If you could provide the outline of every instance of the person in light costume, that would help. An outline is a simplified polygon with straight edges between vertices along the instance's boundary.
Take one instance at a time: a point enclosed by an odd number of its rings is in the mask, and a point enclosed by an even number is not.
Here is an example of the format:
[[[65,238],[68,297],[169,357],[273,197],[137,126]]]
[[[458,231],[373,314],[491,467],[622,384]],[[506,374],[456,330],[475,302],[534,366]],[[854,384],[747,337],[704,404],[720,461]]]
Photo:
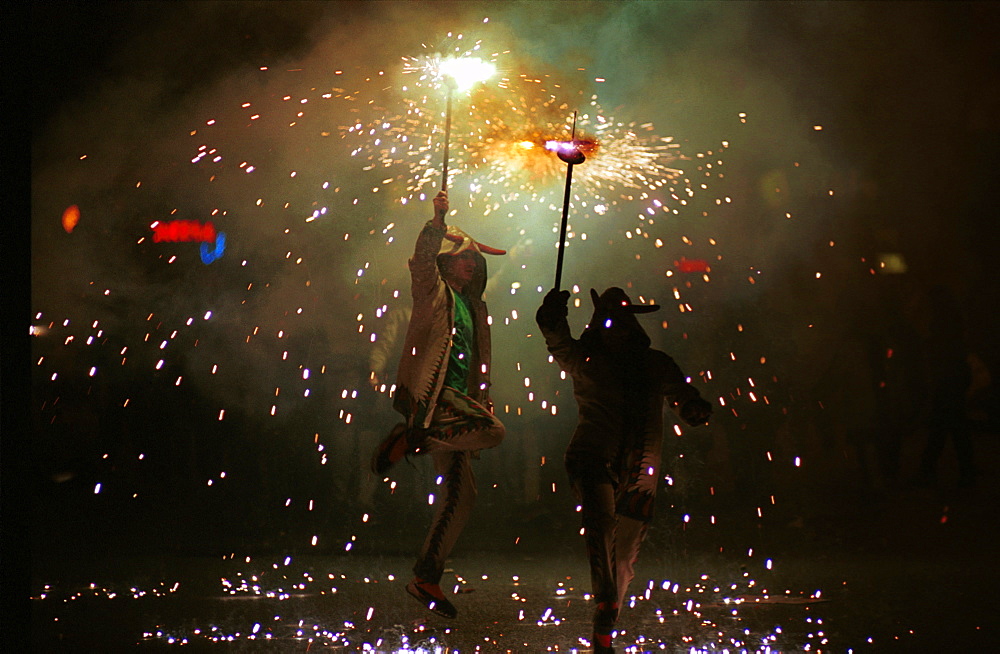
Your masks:
[[[661,460],[664,398],[685,423],[692,426],[706,424],[713,408],[689,382],[671,357],[650,347],[651,342],[634,315],[658,310],[656,305],[634,305],[623,289],[613,286],[600,295],[591,289],[594,312],[590,322],[578,340],[572,337],[567,319],[569,292],[552,289],[535,315],[548,349],[561,369],[570,375],[579,412],[578,422],[565,456],[567,472],[580,504],[591,573],[592,592],[596,606],[593,621],[594,653],[612,652],[612,633],[638,558],[640,546],[652,517]]]
[[[413,256],[409,261],[413,305],[397,374],[394,407],[406,420],[396,425],[374,451],[371,466],[374,473],[384,477],[393,464],[408,456],[431,455],[437,475],[443,476],[443,494],[414,570],[414,575],[406,591],[433,612],[452,619],[458,612],[439,587],[445,562],[468,519],[477,494],[471,461],[476,451],[497,446],[504,439],[505,427],[493,414],[489,393],[490,385],[491,342],[487,308],[482,296],[488,275],[484,254],[500,255],[506,252],[479,243],[457,228],[444,223],[449,206],[446,190],[434,197],[434,215],[418,235]]]

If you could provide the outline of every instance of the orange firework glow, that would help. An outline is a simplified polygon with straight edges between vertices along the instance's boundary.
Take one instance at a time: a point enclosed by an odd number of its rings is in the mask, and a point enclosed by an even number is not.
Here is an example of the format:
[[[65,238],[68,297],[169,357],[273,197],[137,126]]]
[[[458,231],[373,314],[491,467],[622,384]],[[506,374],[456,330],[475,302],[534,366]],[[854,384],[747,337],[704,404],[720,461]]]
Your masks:
[[[79,221],[80,215],[80,211],[78,205],[71,205],[65,209],[62,215],[62,226],[67,233],[72,233],[72,232]]]

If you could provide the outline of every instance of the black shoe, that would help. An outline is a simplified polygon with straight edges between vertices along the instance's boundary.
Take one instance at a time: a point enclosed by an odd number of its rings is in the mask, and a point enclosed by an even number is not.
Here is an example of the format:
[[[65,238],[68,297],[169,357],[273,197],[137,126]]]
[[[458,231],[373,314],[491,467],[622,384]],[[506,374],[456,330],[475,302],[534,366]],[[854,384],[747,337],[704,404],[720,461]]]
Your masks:
[[[443,592],[438,584],[423,581],[418,577],[414,577],[406,587],[406,591],[431,611],[436,614],[446,618],[452,619],[457,616],[457,609],[444,596]]]
[[[384,475],[395,463],[405,457],[409,448],[407,436],[409,431],[405,423],[399,423],[393,427],[390,433],[377,447],[372,456],[370,465],[372,472],[380,476]]]

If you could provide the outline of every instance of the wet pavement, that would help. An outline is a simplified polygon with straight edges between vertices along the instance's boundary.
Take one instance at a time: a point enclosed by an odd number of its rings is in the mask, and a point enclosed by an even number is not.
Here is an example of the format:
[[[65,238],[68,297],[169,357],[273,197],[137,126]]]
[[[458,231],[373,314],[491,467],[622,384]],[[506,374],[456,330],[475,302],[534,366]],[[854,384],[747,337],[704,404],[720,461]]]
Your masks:
[[[198,551],[190,540],[163,538],[167,528],[137,537],[133,546],[89,547],[51,544],[37,552],[32,565],[31,646],[37,652],[164,651],[181,647],[182,651],[589,652],[588,576],[581,541],[569,516],[546,512],[530,516],[485,505],[474,517],[456,550],[442,584],[460,612],[454,621],[432,615],[404,592],[425,518],[404,500],[397,508],[408,509],[381,521],[371,516],[334,548],[260,546],[257,552],[237,551],[213,555]],[[998,518],[997,484],[990,480],[971,490],[909,488],[873,498],[810,499],[810,514],[755,520],[721,510],[708,525],[669,509],[659,514],[644,548],[615,641],[618,652],[883,652],[994,651],[999,633],[996,593],[1000,572],[995,555]]]

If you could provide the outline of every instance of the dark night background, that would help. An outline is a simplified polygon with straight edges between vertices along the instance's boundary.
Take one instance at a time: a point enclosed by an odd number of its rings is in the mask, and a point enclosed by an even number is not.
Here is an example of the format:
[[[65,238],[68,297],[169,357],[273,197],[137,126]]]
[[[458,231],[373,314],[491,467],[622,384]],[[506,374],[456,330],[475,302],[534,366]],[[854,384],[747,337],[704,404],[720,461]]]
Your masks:
[[[665,309],[643,324],[710,398],[728,398],[709,429],[668,438],[664,469],[672,478],[650,544],[701,548],[776,545],[791,529],[802,542],[864,548],[866,527],[888,551],[927,526],[908,523],[951,513],[957,535],[932,542],[951,555],[963,551],[965,535],[992,541],[997,526],[961,524],[961,515],[991,515],[1000,415],[994,377],[1000,369],[996,278],[1000,6],[990,2],[129,2],[34,3],[28,15],[31,157],[30,324],[46,330],[27,344],[23,371],[4,365],[7,383],[30,378],[27,417],[4,431],[4,451],[23,459],[5,483],[5,521],[23,523],[33,582],[100,555],[138,552],[167,557],[239,552],[341,555],[369,512],[382,539],[357,537],[358,555],[409,552],[427,517],[413,508],[431,488],[422,464],[398,471],[398,493],[358,472],[394,419],[387,397],[364,383],[377,349],[367,338],[405,304],[405,259],[430,203],[401,206],[390,189],[369,193],[384,175],[361,167],[332,134],[394,102],[391,79],[377,89],[367,79],[451,32],[483,31],[513,70],[562,82],[570,103],[598,94],[604,112],[674,137],[685,155],[715,150],[725,173],[678,215],[649,229],[668,244],[640,262],[625,245],[627,202],[587,229],[615,247],[570,248],[566,279],[584,289],[582,308],[570,315],[575,330],[590,316],[586,288],[619,284],[659,300]],[[459,224],[491,244],[516,250],[519,269],[498,267],[498,284],[523,281],[528,290],[493,294],[496,399],[511,436],[498,450],[482,454],[478,516],[458,546],[489,551],[524,535],[524,548],[544,549],[554,531],[572,535],[575,525],[560,458],[574,420],[569,388],[545,362],[530,320],[550,277],[553,256],[518,233],[549,238],[535,207],[505,223],[476,217],[477,200],[457,185],[452,198]],[[980,363],[968,401],[979,484],[959,489],[954,452],[946,447],[935,485],[913,485],[926,428],[933,353],[925,348],[941,288],[957,302],[947,315]],[[160,250],[139,241],[152,219],[215,220],[231,237],[226,255],[207,269],[184,243]],[[303,117],[301,129],[266,122],[282,98],[339,85],[362,99]],[[712,262],[712,281],[666,279],[663,272],[682,256]],[[684,515],[722,517],[718,526],[677,536]],[[188,163],[202,141],[225,155],[219,167]],[[80,225],[67,234],[59,218],[72,203],[80,206]],[[305,226],[300,218],[327,201],[333,218]],[[529,390],[561,406],[557,417],[540,410]],[[888,254],[903,257],[905,273],[879,269]],[[239,104],[247,100],[263,117],[252,128]],[[377,232],[388,222],[400,224],[390,245]],[[886,455],[887,433],[896,429],[900,453]],[[242,159],[260,168],[252,177],[233,170]],[[695,311],[677,313],[674,286]],[[5,413],[18,412],[16,393],[6,393]],[[316,191],[328,179],[339,197]],[[31,511],[10,509],[24,494]],[[218,116],[220,128],[205,131],[205,119]]]

